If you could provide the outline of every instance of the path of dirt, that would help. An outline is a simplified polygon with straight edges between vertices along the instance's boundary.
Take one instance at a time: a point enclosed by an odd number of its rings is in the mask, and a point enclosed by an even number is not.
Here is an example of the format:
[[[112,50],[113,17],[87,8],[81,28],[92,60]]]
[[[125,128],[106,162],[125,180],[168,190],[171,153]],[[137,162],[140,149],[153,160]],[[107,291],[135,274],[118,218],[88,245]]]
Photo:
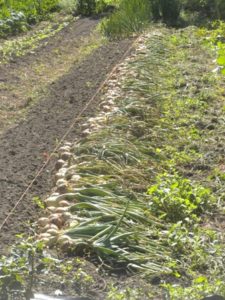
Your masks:
[[[61,77],[63,74],[67,73],[73,64],[81,60],[89,51],[89,53],[101,43],[101,38],[99,34],[93,30],[100,20],[94,19],[89,19],[86,18],[73,21],[55,35],[41,41],[34,52],[31,45],[30,52],[24,56],[19,58],[15,57],[11,59],[9,64],[0,64],[0,133],[22,116],[24,112],[36,99],[40,93],[44,93],[49,84]],[[36,36],[34,31],[33,36]]]
[[[68,128],[74,118],[81,111],[85,104],[95,92],[108,73],[124,54],[131,43],[130,39],[118,42],[112,42],[97,49],[81,63],[72,65],[68,73],[49,85],[48,92],[31,110],[27,118],[3,133],[0,137],[0,224],[1,224],[27,186],[31,181],[38,170],[45,160],[47,156],[55,146],[57,141],[61,138]],[[35,196],[44,196],[52,188],[52,172],[55,165],[53,160],[36,182],[29,194],[18,207],[14,214],[0,232],[0,251],[3,253],[15,240],[15,234],[29,229],[30,226],[28,221],[37,218],[38,210],[32,199]],[[72,131],[69,138],[74,139],[81,133],[80,123]],[[96,101],[85,113],[84,117],[93,114],[96,106]],[[23,58],[18,64],[27,64],[32,60],[32,55],[28,55],[27,58]],[[92,20],[93,24],[89,25],[89,30],[97,23]],[[80,35],[85,34],[85,29],[80,31]],[[86,21],[82,21],[84,28]]]

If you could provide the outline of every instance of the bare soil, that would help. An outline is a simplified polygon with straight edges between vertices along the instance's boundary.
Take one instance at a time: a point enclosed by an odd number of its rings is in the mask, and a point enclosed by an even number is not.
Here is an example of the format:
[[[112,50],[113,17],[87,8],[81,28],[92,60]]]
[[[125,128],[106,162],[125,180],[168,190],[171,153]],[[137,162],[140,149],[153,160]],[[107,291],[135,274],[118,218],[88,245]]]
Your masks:
[[[24,111],[32,105],[36,100],[40,98],[40,94],[45,94],[48,87],[52,82],[56,81],[69,71],[74,64],[82,60],[86,53],[83,52],[90,52],[102,42],[99,34],[92,31],[100,20],[83,18],[76,21],[71,21],[70,25],[66,27],[53,36],[45,39],[40,42],[37,48],[33,51],[31,46],[26,55],[18,58],[12,57],[9,64],[1,64],[1,56],[0,60],[0,133],[13,124],[24,115]],[[26,34],[31,36],[35,36],[35,30]],[[49,23],[41,25],[47,27]],[[16,36],[15,41],[20,43]]]
[[[113,67],[122,57],[130,45],[132,41],[126,40],[105,44],[95,50],[83,60],[76,60],[76,52],[74,51],[74,59],[66,60],[67,68],[63,70],[61,78],[57,70],[57,76],[53,76],[41,96],[29,109],[24,117],[12,125],[12,121],[15,115],[20,113],[27,100],[23,91],[39,84],[41,76],[33,76],[32,67],[36,61],[46,64],[45,70],[55,70],[57,61],[52,53],[52,49],[60,48],[65,58],[72,53],[84,37],[90,35],[98,20],[81,19],[65,29],[34,52],[13,61],[7,65],[0,66],[0,79],[9,85],[14,85],[14,96],[9,90],[1,91],[0,112],[8,115],[5,121],[3,117],[0,118],[2,132],[0,136],[0,225],[5,219],[48,156],[54,148],[57,142],[65,133],[73,120],[80,112]],[[35,183],[29,193],[23,200],[0,232],[0,253],[7,253],[7,249],[15,242],[15,235],[21,232],[32,230],[31,221],[37,219],[39,209],[32,199],[34,196],[43,197],[50,191],[53,185],[54,158]],[[72,130],[68,139],[75,140],[81,133],[82,119],[78,124]],[[94,114],[100,95],[86,111],[83,119]],[[28,73],[27,82],[23,77],[15,74]],[[47,76],[43,74],[44,78],[51,77],[48,71]],[[63,63],[60,59],[60,63],[63,68]]]

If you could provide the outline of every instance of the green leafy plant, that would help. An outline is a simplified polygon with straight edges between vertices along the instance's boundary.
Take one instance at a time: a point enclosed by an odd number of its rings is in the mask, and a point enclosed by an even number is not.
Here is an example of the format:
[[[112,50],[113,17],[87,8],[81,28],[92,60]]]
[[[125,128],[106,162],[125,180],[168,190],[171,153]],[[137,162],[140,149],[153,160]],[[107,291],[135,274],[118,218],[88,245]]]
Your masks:
[[[35,242],[29,238],[28,240],[24,240],[13,247],[10,255],[6,257],[5,255],[0,258],[0,295],[1,299],[7,299],[11,295],[12,291],[17,292],[24,295],[27,300],[31,297],[35,279],[35,269],[37,259],[44,259],[43,254],[43,242]]]
[[[101,29],[105,35],[111,38],[116,38],[128,36],[135,32],[143,30],[149,23],[151,19],[151,6],[149,0],[122,0],[117,11],[113,14],[107,19],[102,22]]]
[[[200,276],[195,278],[190,286],[186,287],[182,287],[175,284],[168,284],[162,285],[168,290],[170,297],[171,300],[199,300],[203,298],[204,297],[214,294],[225,296],[225,293],[224,282],[218,279],[219,280],[210,280],[205,276]]]
[[[107,7],[111,5],[113,8],[113,6],[118,4],[116,0],[77,0],[76,13],[86,16],[91,16],[89,15],[97,14],[103,12],[107,9]]]
[[[160,8],[162,15],[163,20],[166,24],[171,25],[176,25],[177,23],[178,18],[180,14],[181,8],[181,1],[179,0],[159,0]]]
[[[60,0],[59,2],[59,6],[62,11],[66,13],[71,14],[75,12],[77,8],[77,0]]]
[[[32,50],[34,50],[39,44],[42,40],[55,35],[55,34],[61,30],[69,24],[67,21],[56,26],[52,24],[51,24],[47,26],[43,29],[42,30],[38,30],[32,34],[33,35],[27,36],[27,35],[13,39],[6,40],[1,46],[0,48],[1,62],[5,62],[9,61],[12,57],[16,57],[21,56]]]
[[[204,212],[208,208],[213,205],[214,199],[212,195],[210,190],[190,181],[190,180],[181,177],[177,174],[171,174],[165,173],[158,176],[156,180],[156,184],[152,186],[148,189],[148,193],[151,197],[149,204],[153,212],[162,219],[166,219],[167,221],[175,223],[179,221],[189,222],[196,221],[199,215]]]
[[[59,0],[41,0],[43,1],[37,0],[33,1],[29,0],[23,1],[17,1],[3,2],[0,4],[1,8],[0,13],[0,37],[5,37],[9,35],[17,34],[19,32],[24,31],[28,29],[30,25],[47,18],[48,14],[59,9]]]
[[[91,15],[96,12],[96,0],[78,0],[77,3],[77,12],[80,14],[87,16]]]
[[[41,199],[40,197],[36,196],[34,197],[32,198],[34,199],[32,199],[35,204],[41,209],[44,209],[45,208],[45,204],[44,203]]]
[[[10,34],[15,34],[20,32],[25,31],[28,29],[28,26],[26,18],[23,12],[11,12],[9,16],[6,19],[0,20],[0,37],[4,37]]]

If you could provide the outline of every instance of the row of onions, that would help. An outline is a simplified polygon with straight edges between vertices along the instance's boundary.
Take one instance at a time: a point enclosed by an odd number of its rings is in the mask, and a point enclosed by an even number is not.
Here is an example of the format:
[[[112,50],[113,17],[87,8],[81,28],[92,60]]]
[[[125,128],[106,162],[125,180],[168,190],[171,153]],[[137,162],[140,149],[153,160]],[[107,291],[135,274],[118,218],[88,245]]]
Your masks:
[[[132,65],[149,51],[144,42],[149,36],[141,37],[141,44],[137,43],[137,48],[134,54],[128,58],[121,64],[116,73],[109,81],[97,117],[88,119],[83,128],[84,138],[78,143],[65,143],[59,150],[59,159],[56,165],[56,187],[52,194],[45,200],[47,216],[38,220],[39,235],[36,237],[50,246],[57,246],[64,250],[69,250],[75,253],[89,253],[99,259],[106,267],[126,267],[131,270],[142,270],[152,273],[169,273],[168,263],[171,259],[171,254],[167,244],[166,235],[166,226],[151,213],[150,199],[146,192],[152,172],[151,147],[149,143],[149,137],[152,125],[148,117],[152,112],[152,108],[148,103],[149,99],[143,96],[137,99],[126,89],[126,83],[137,77],[135,70]],[[157,35],[150,37],[154,41],[157,61]],[[129,80],[124,76],[129,67]]]

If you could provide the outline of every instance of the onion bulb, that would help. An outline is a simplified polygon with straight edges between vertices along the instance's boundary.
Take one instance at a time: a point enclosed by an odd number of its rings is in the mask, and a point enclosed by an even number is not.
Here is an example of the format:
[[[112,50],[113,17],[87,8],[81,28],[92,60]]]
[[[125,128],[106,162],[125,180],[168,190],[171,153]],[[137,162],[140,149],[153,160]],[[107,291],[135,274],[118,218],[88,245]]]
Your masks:
[[[67,185],[68,184],[66,180],[61,178],[62,179],[58,179],[56,183],[56,186],[59,186],[63,184]]]
[[[57,243],[59,247],[65,251],[69,249],[67,248],[70,248],[74,243],[74,241],[69,237],[65,235],[61,235],[57,240]]]
[[[59,206],[62,207],[66,207],[70,206],[70,203],[68,201],[64,200],[63,200],[59,202]]]
[[[45,227],[44,226],[41,230],[42,233],[46,232],[50,229],[58,230],[59,229],[58,226],[57,226],[54,224],[49,223],[49,225],[48,223]]]
[[[67,184],[62,184],[57,186],[57,190],[59,193],[63,194],[67,192],[68,188]]]
[[[50,228],[47,232],[48,233],[52,236],[57,236],[59,233],[59,231],[55,229]]]
[[[36,238],[39,240],[45,239],[45,238],[49,239],[51,236],[51,234],[49,233],[42,233]]]
[[[49,219],[47,218],[43,218],[45,217],[41,218],[38,220],[38,226],[43,227],[45,227],[48,223],[49,225]]]
[[[61,226],[62,228],[63,223],[64,223],[61,217],[61,214],[57,213],[56,213],[54,214],[53,214],[49,217],[50,223],[54,224],[60,228]]]
[[[71,219],[72,218],[72,214],[69,212],[64,212],[61,217],[63,220],[65,222]]]
[[[57,206],[59,201],[58,202],[57,197],[50,197],[48,198],[44,201],[47,207],[56,207]]]
[[[58,152],[62,153],[63,152],[67,152],[65,151],[69,152],[71,148],[70,146],[63,146],[59,148],[58,151]]]
[[[71,158],[72,154],[69,152],[63,152],[61,155],[61,159],[65,160],[69,160],[67,159]]]
[[[67,207],[58,207],[55,212],[58,213],[63,213],[68,211],[70,209]]]
[[[55,165],[55,169],[58,170],[63,167],[66,163],[63,159],[59,159],[56,163]]]

